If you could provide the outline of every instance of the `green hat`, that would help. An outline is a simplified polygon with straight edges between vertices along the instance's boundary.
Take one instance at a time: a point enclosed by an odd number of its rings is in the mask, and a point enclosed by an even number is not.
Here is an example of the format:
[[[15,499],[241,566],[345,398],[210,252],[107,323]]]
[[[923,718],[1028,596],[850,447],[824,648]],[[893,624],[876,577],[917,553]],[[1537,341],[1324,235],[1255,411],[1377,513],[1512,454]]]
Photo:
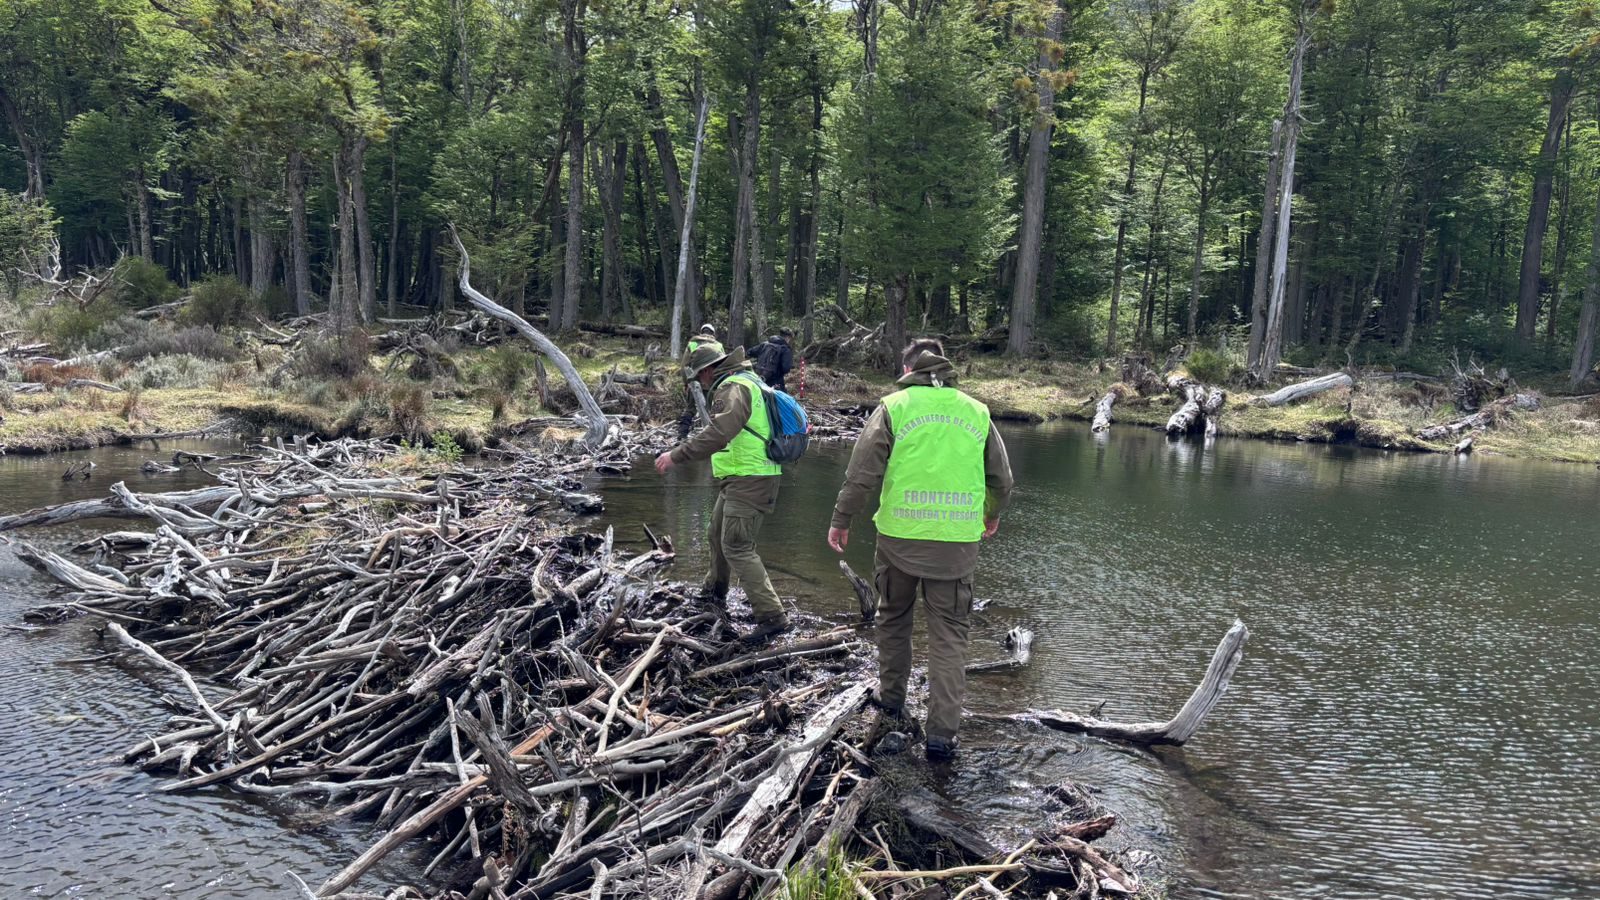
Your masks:
[[[691,379],[704,370],[719,363],[725,358],[726,354],[718,348],[707,346],[701,346],[691,353],[685,366],[685,379]]]

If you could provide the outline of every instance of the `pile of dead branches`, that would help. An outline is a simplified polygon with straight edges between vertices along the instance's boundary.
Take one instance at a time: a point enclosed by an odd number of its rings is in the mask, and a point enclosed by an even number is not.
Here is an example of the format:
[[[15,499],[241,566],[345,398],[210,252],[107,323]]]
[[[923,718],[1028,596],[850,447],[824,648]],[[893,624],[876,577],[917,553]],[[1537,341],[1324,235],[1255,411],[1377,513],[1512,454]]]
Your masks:
[[[142,519],[151,530],[113,532],[78,547],[96,556],[88,565],[19,541],[16,555],[69,586],[75,595],[38,611],[43,619],[85,613],[105,618],[118,653],[153,663],[185,686],[184,711],[122,755],[126,761],[172,777],[163,791],[213,788],[320,802],[328,817],[375,816],[385,835],[319,888],[316,897],[345,895],[380,860],[397,848],[427,849],[433,889],[452,897],[660,896],[733,898],[776,890],[802,865],[818,869],[848,843],[874,792],[856,629],[812,629],[777,647],[740,642],[726,609],[655,576],[674,557],[670,539],[647,533],[649,548],[627,553],[606,535],[575,534],[557,522],[559,510],[592,511],[600,504],[572,476],[626,459],[504,450],[501,467],[398,466],[405,450],[375,441],[254,448],[255,458],[215,462],[219,486],[181,493],[140,495],[118,483],[109,497],[0,518],[0,530],[106,516]],[[1077,886],[1129,877],[1064,855],[1057,842],[1029,850],[980,861],[976,869],[933,877],[998,880],[999,875]],[[848,876],[868,896],[911,875],[873,870]]]

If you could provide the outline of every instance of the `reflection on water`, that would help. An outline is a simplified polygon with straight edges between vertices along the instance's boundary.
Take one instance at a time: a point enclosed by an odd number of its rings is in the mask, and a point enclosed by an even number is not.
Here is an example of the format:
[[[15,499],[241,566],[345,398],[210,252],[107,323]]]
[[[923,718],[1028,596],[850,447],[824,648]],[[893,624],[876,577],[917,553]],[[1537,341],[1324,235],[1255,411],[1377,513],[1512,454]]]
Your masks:
[[[1022,835],[1039,803],[1035,788],[1067,777],[1100,788],[1136,842],[1178,856],[1175,897],[1600,897],[1600,694],[1592,662],[1600,653],[1600,541],[1600,477],[1589,467],[1238,441],[1170,443],[1157,433],[1127,428],[1097,439],[1077,425],[1007,431],[1019,494],[980,563],[974,656],[1001,655],[998,640],[1012,623],[1026,622],[1039,633],[1031,666],[1023,673],[976,676],[969,690],[970,711],[1007,712],[1044,705],[1083,712],[1103,699],[1112,718],[1164,718],[1182,703],[1235,615],[1251,625],[1252,636],[1231,693],[1190,748],[1151,755],[1036,731],[967,726],[968,753],[939,789],[998,835]],[[846,450],[824,447],[793,468],[761,541],[778,589],[809,611],[846,621],[855,603],[823,541]],[[639,521],[663,526],[679,539],[681,577],[699,577],[712,493],[704,468],[683,469],[662,480],[643,467],[606,491],[619,538],[634,539]],[[848,559],[859,572],[871,566],[871,523],[857,522]]]
[[[0,544],[0,828],[0,896],[139,898],[252,898],[301,896],[286,874],[290,870],[315,886],[363,848],[372,837],[365,823],[315,826],[316,808],[293,803],[266,804],[215,790],[174,796],[155,792],[161,782],[123,766],[118,752],[160,728],[170,712],[162,703],[162,695],[183,693],[170,679],[145,667],[69,661],[104,652],[86,621],[30,632],[15,629],[23,611],[58,593],[53,581],[31,572]],[[137,471],[144,456],[127,449],[105,449],[66,457],[38,458],[0,457],[0,514],[75,499],[105,496],[109,485],[120,479],[143,491],[177,490],[214,483],[196,471],[152,478]],[[21,535],[23,539],[60,549],[104,530],[106,523],[83,523]],[[60,475],[68,461],[92,458],[99,466],[90,482],[61,482]],[[414,880],[418,872],[397,859],[374,879]],[[139,529],[142,525],[121,520],[110,527]],[[184,697],[175,706],[187,711],[190,702]]]

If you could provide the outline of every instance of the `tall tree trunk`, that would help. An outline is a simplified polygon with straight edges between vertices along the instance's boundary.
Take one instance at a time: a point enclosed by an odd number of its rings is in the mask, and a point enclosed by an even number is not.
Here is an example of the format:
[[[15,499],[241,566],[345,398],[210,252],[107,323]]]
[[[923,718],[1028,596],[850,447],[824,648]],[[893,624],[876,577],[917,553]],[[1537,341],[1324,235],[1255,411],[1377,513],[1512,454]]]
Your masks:
[[[584,127],[580,106],[571,123],[568,150],[569,177],[565,229],[564,285],[560,311],[553,310],[552,324],[557,332],[568,332],[577,328],[584,275],[583,251],[584,161]]]
[[[1559,215],[1557,221],[1557,239],[1551,283],[1551,297],[1546,322],[1545,340],[1547,344],[1554,346],[1558,318],[1561,306],[1563,277],[1569,250],[1569,240],[1571,213],[1571,166],[1572,162],[1571,143],[1572,123],[1570,115],[1563,129],[1566,151],[1563,155],[1563,161],[1558,193]]]
[[[1010,354],[1025,354],[1032,344],[1037,313],[1037,293],[1051,140],[1055,123],[1055,93],[1053,77],[1060,49],[1059,41],[1064,13],[1060,6],[1052,2],[1040,43],[1037,78],[1038,105],[1030,128],[1024,175],[1022,219],[1020,225],[1015,281],[1012,286],[1011,318],[1006,350]]]
[[[235,193],[229,200],[232,247],[232,274],[242,283],[249,281],[249,270],[247,266],[248,255],[246,245],[244,229],[244,201]]]
[[[1417,309],[1421,294],[1423,265],[1425,261],[1428,232],[1427,224],[1431,206],[1430,201],[1424,200],[1418,203],[1417,215],[1410,238],[1406,243],[1398,286],[1398,312],[1401,337],[1398,351],[1403,355],[1410,353],[1414,340],[1417,317]]]
[[[20,110],[6,89],[4,84],[0,82],[0,108],[12,130],[23,158],[26,172],[23,197],[30,200],[41,200],[45,198],[46,192],[44,148],[33,137]]]
[[[680,240],[670,334],[670,353],[674,360],[680,358],[682,351],[682,324],[685,301],[690,279],[688,275],[692,250],[692,238],[699,169],[702,157],[706,123],[709,110],[709,99],[703,96],[700,100],[689,183],[680,233]]]
[[[1120,197],[1113,263],[1113,281],[1105,350],[1108,355],[1116,353],[1118,344],[1119,312],[1123,284],[1127,234],[1135,186],[1140,148],[1145,126],[1144,117],[1147,104],[1149,83],[1153,73],[1149,66],[1141,68],[1139,79],[1139,96],[1135,119],[1135,132],[1129,147],[1127,170]]]
[[[601,289],[602,319],[610,322],[624,304],[622,282],[622,256],[620,246],[622,223],[621,213],[624,164],[627,144],[618,140],[608,149],[592,144],[591,163],[595,170],[603,214],[602,233]]]
[[[357,233],[351,178],[354,148],[352,143],[347,137],[341,147],[334,166],[336,192],[338,196],[338,230],[337,291],[330,290],[330,305],[337,332],[341,335],[349,333],[360,321],[360,293],[356,245]]]
[[[311,311],[311,291],[307,217],[306,212],[306,170],[303,152],[297,148],[288,153],[287,162],[286,182],[290,216],[291,293],[297,316],[308,316]]]
[[[671,252],[670,240],[662,225],[659,201],[654,188],[654,182],[647,155],[642,142],[637,142],[633,148],[641,222],[648,223],[649,234],[653,236],[656,244],[655,264],[647,273],[647,279],[653,286],[650,293],[653,302],[665,302],[672,294],[672,278],[669,260],[675,259]],[[642,234],[641,243],[646,239]]]
[[[1521,259],[1515,327],[1516,338],[1523,343],[1531,343],[1534,336],[1539,307],[1539,288],[1543,241],[1547,225],[1553,177],[1561,134],[1576,85],[1576,80],[1570,71],[1563,69],[1557,73],[1551,87],[1547,125],[1535,171],[1531,202],[1526,225]]]
[[[810,345],[814,336],[814,316],[817,291],[817,261],[820,232],[820,151],[813,149],[810,163],[809,180],[809,190],[803,228],[800,268],[797,287],[803,305],[802,330],[803,345]],[[814,119],[814,135],[820,127],[820,103],[817,108],[819,118]]]
[[[1295,162],[1300,124],[1300,101],[1305,57],[1309,49],[1311,20],[1316,12],[1311,0],[1302,9],[1290,75],[1289,96],[1284,115],[1283,147],[1272,257],[1271,282],[1267,304],[1267,316],[1261,352],[1250,374],[1259,382],[1265,382],[1274,371],[1282,356],[1283,320],[1287,272],[1287,250],[1292,221],[1292,203],[1295,175]]]
[[[147,260],[155,261],[155,254],[153,231],[152,199],[147,182],[147,175],[142,165],[135,170],[133,186],[139,220],[139,254]]]
[[[653,67],[646,61],[644,65],[646,84],[644,103],[652,124],[650,134],[661,171],[675,234],[683,231],[685,212],[684,188],[669,133],[664,122],[661,99]],[[692,322],[700,319],[699,300],[702,295],[704,278],[693,252],[697,234],[691,230],[689,240],[691,265],[687,271],[690,282],[685,293],[687,314]],[[675,286],[668,284],[666,291],[676,296]],[[696,88],[696,96],[705,97],[704,92]],[[697,64],[696,86],[699,81]]]
[[[743,116],[738,123],[736,174],[737,185],[735,242],[732,255],[732,280],[728,331],[730,346],[744,346],[746,336],[745,316],[752,281],[751,274],[753,266],[752,251],[758,250],[754,236],[758,231],[754,221],[754,169],[759,127],[760,103],[758,84],[747,84]],[[758,333],[765,323],[757,322]]]
[[[260,297],[270,288],[274,257],[273,242],[269,228],[265,200],[253,194],[249,199],[251,254],[251,269],[250,288],[253,295]]]
[[[1600,315],[1600,193],[1596,194],[1596,210],[1592,232],[1591,254],[1587,269],[1587,275],[1569,375],[1569,383],[1574,389],[1588,376],[1594,363],[1597,319]]]
[[[1272,125],[1265,188],[1255,259],[1255,266],[1251,308],[1251,323],[1247,352],[1247,368],[1254,371],[1258,363],[1264,342],[1266,330],[1271,258],[1277,224],[1278,200],[1282,177],[1281,156],[1283,132],[1282,119],[1275,119]]]
[[[885,340],[888,345],[890,360],[890,374],[897,374],[900,370],[899,360],[901,351],[908,343],[907,321],[907,299],[909,287],[909,276],[901,274],[890,278],[885,287]]]
[[[645,195],[646,179],[642,146],[636,142],[626,145],[633,165],[636,230],[640,256],[639,287],[651,308],[659,306],[661,298],[658,275],[661,261],[655,251],[660,245],[659,223],[653,213],[652,205],[647,203]],[[656,247],[652,247],[651,234],[656,236]]]
[[[775,246],[779,240],[782,207],[781,190],[782,157],[775,143],[767,151],[770,159],[767,190],[768,210],[767,221],[763,233],[767,242],[762,248],[763,259],[760,270],[760,297],[757,304],[758,310],[769,312],[775,309],[776,293],[776,272],[778,252]]]
[[[385,281],[385,292],[387,315],[392,318],[397,315],[398,293],[400,281],[398,276],[399,248],[401,244],[400,191],[397,166],[397,155],[398,131],[392,131],[389,136],[389,164],[390,215],[388,244],[386,250]]]
[[[361,322],[372,322],[376,317],[376,272],[375,249],[370,226],[365,179],[365,159],[370,140],[364,135],[359,135],[352,141],[348,179],[356,231],[359,293],[358,297]]]
[[[1197,323],[1201,282],[1203,275],[1204,252],[1210,201],[1210,174],[1209,166],[1201,172],[1199,191],[1190,287],[1185,336],[1191,348],[1196,347]]]

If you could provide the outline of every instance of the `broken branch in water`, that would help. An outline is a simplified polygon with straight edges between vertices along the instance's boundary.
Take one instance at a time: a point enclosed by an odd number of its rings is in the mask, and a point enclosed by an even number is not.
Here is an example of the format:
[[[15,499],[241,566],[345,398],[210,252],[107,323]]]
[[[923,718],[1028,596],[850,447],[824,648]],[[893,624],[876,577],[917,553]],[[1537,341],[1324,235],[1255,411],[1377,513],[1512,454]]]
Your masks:
[[[1242,659],[1243,649],[1249,632],[1243,621],[1236,621],[1214,652],[1203,679],[1178,713],[1166,722],[1132,723],[1117,723],[1061,711],[1033,711],[1012,718],[1027,721],[1035,721],[1058,730],[1086,733],[1146,745],[1166,744],[1181,745],[1190,740],[1227,691],[1231,677]]]

